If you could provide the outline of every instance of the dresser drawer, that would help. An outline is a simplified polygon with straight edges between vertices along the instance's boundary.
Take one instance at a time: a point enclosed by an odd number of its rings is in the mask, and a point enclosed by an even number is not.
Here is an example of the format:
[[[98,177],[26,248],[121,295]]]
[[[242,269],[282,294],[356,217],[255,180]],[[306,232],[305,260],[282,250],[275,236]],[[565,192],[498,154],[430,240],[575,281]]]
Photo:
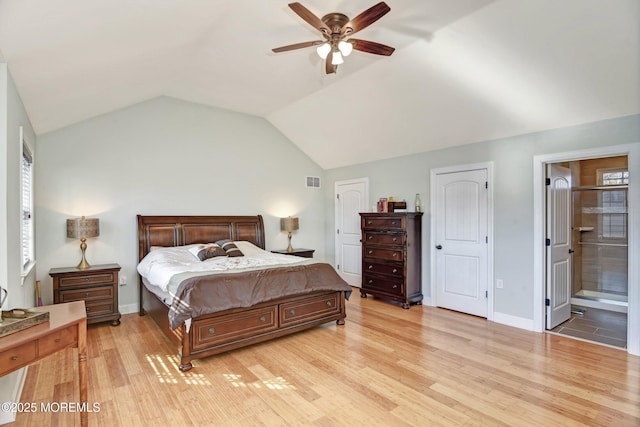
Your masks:
[[[290,326],[312,321],[316,319],[333,313],[337,314],[341,313],[340,298],[340,292],[334,292],[329,294],[321,295],[317,297],[301,301],[295,301],[288,303],[281,304],[279,312],[281,326]]]
[[[404,295],[404,282],[402,278],[394,280],[395,279],[381,277],[365,273],[362,285],[364,290],[371,290],[395,296],[400,296]]]
[[[0,353],[0,376],[1,376],[21,366],[24,366],[37,358],[37,352],[36,341],[30,342],[6,351]]]
[[[250,337],[262,332],[264,333],[278,329],[277,320],[277,306],[269,306],[263,308],[252,310],[247,312],[243,312],[218,318],[216,317],[194,322],[191,327],[192,347],[195,351],[209,348],[211,345],[220,344],[227,342],[240,340],[244,337]]]
[[[78,333],[76,324],[65,329],[58,331],[53,334],[45,336],[38,341],[38,353],[39,357],[42,357],[69,346],[76,346]]]
[[[372,247],[365,244],[364,249],[364,258],[375,258],[384,260],[397,261],[402,262],[404,259],[404,252],[403,248],[392,249]]]
[[[109,299],[103,299],[99,300],[94,300],[86,303],[86,312],[88,321],[95,317],[101,316],[110,315],[114,313],[114,307],[113,300]]]
[[[364,242],[367,244],[392,245],[404,245],[404,233],[391,233],[369,232],[364,232]]]
[[[93,300],[98,299],[113,299],[113,286],[106,286],[102,287],[98,287],[82,289],[60,291],[60,303],[82,300],[86,301],[88,303]]]
[[[370,273],[375,273],[388,275],[397,277],[401,279],[403,278],[404,269],[402,264],[387,264],[371,262],[365,260],[364,264],[365,270]]]
[[[404,229],[404,217],[370,217],[364,218],[363,216],[362,221],[362,229]]]
[[[62,277],[60,278],[59,285],[60,288],[73,287],[83,287],[102,284],[114,284],[114,273],[101,273],[99,274],[81,275],[77,275]]]

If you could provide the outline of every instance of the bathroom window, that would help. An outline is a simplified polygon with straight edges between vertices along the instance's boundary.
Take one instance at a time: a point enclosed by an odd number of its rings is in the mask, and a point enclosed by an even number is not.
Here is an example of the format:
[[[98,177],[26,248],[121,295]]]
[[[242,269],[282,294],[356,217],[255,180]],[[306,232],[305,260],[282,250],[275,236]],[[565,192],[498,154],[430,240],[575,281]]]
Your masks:
[[[627,239],[627,193],[626,189],[617,190],[612,189],[602,191],[599,198],[600,205],[602,209],[601,222],[602,237],[610,239]],[[618,169],[601,169],[597,171],[598,175],[598,184],[602,186],[615,186],[628,184],[629,180],[629,176],[628,169],[624,168]]]

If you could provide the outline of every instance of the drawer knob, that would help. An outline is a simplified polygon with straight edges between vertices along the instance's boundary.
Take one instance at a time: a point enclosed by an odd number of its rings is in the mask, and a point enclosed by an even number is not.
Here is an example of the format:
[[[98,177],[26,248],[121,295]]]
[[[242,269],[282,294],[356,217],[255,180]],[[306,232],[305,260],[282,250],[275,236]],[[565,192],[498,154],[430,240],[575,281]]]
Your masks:
[[[215,332],[215,328],[209,328],[208,332],[211,334],[214,334]]]
[[[369,250],[368,253],[371,254],[374,252],[371,250]]]
[[[91,280],[89,278],[85,278],[84,280],[85,282],[89,282]]]
[[[18,356],[12,356],[11,359],[12,361],[16,361],[18,360]]]
[[[392,256],[396,257],[397,256],[397,252],[393,252]]]
[[[396,225],[398,223],[396,221],[392,221],[392,225]]]
[[[397,241],[397,237],[393,237],[393,239],[392,239],[394,242]]]
[[[368,236],[368,238],[370,241],[373,237],[374,236]]]
[[[89,291],[88,293],[87,291],[85,294],[85,297],[89,297],[90,295]]]
[[[371,225],[372,223],[372,221],[367,221],[367,224]]]
[[[397,273],[398,270],[395,268],[391,271],[394,273]]]
[[[393,289],[395,289],[399,287],[397,286],[399,285],[395,284],[393,285]]]
[[[266,320],[265,316],[262,316],[258,319],[262,322],[265,322]]]
[[[370,284],[374,281],[371,279],[367,282]]]
[[[327,301],[326,304],[326,305],[330,307],[331,305],[332,307],[332,302],[331,301]]]
[[[291,309],[290,312],[291,315],[295,315],[295,310],[293,309]]]
[[[373,268],[373,265],[369,265],[368,268],[370,270],[374,269]]]

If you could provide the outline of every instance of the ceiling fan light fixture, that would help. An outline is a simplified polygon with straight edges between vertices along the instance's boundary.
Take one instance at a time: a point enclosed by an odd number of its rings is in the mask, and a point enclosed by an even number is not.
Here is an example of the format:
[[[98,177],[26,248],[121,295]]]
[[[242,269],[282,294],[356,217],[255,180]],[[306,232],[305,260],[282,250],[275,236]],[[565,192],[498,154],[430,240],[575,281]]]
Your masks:
[[[339,65],[344,63],[344,60],[342,55],[339,50],[333,53],[332,61],[331,64],[334,65]]]
[[[353,50],[353,46],[351,43],[344,41],[340,41],[338,45],[338,48],[343,56],[345,57],[350,55],[350,54]]]
[[[331,46],[327,43],[323,43],[322,45],[318,46],[317,50],[316,48],[317,53],[322,59],[326,59],[328,55],[331,50]]]

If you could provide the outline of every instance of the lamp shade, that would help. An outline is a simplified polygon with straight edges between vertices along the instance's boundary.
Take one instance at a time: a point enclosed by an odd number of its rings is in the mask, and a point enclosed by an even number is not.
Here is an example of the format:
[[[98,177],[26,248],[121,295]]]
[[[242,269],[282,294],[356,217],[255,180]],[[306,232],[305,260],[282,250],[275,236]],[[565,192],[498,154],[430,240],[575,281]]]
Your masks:
[[[75,218],[67,219],[67,238],[84,238],[95,237],[99,236],[99,218],[86,218],[83,216],[80,218]]]
[[[281,218],[281,231],[284,231],[291,232],[299,229],[299,222],[297,217],[290,217],[286,218]]]

